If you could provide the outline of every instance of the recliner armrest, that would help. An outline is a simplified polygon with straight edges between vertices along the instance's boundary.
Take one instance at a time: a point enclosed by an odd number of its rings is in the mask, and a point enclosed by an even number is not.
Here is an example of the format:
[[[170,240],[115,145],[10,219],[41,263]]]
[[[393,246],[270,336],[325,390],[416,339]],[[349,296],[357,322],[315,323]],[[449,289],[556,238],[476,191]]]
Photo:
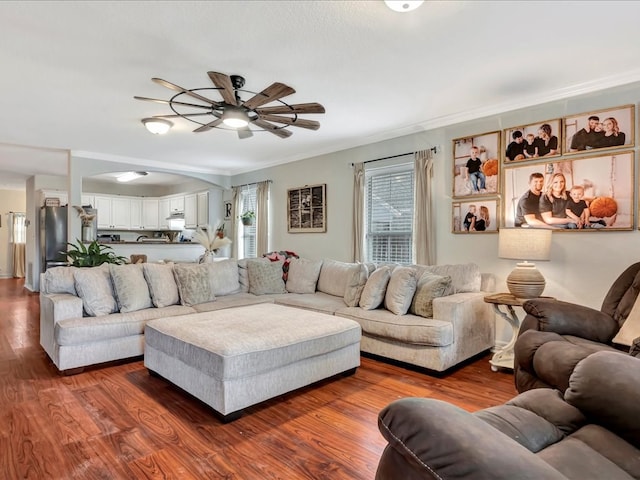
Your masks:
[[[527,315],[521,324],[520,333],[530,329],[556,333],[562,335],[572,335],[602,343],[609,343],[619,328],[618,323],[610,316],[600,311],[581,305],[550,299],[537,298],[528,300],[522,305]]]
[[[375,480],[427,478],[455,478],[460,480],[505,479],[565,479],[565,477],[527,449],[475,416],[453,405],[435,399],[415,398],[404,398],[390,404],[381,411],[378,418],[379,429],[389,444],[382,455]]]

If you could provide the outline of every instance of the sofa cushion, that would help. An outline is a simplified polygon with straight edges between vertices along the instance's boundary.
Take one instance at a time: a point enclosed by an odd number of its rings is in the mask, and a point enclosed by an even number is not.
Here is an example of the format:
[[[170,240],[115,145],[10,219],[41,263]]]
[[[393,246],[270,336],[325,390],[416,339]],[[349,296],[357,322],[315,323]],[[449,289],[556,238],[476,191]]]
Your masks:
[[[366,310],[370,310],[378,308],[382,303],[385,297],[386,289],[390,279],[390,267],[384,265],[383,267],[377,268],[368,278],[360,298],[359,305],[362,308]]]
[[[416,272],[412,267],[395,267],[391,275],[387,287],[384,300],[384,304],[386,309],[397,315],[403,315],[407,313],[411,304],[416,288],[417,281],[416,276]]]
[[[433,299],[444,296],[449,295],[452,289],[450,276],[440,276],[427,271],[420,278],[417,283],[416,292],[411,303],[409,311],[414,314],[428,318],[433,318]]]
[[[261,261],[265,263],[271,261],[266,258],[262,257],[255,258],[246,258],[238,260],[238,272],[239,276],[240,292],[247,293],[249,292],[249,281],[247,265],[249,261]]]
[[[43,275],[44,282],[41,288],[42,293],[68,293],[73,295],[77,295],[75,287],[74,273],[77,267],[69,266],[70,267],[61,266],[57,267],[48,268]]]
[[[227,259],[210,263],[209,263],[211,286],[212,291],[215,296],[220,296],[232,294],[240,291],[239,274],[238,263],[236,259]]]
[[[82,298],[84,310],[88,316],[98,316],[111,314],[117,311],[117,303],[114,296],[109,268],[108,264],[98,267],[77,268],[74,273],[75,288],[79,296]]]
[[[317,292],[313,294],[279,295],[274,298],[276,304],[285,305],[323,313],[332,314],[337,310],[345,307],[345,303],[342,297],[339,297],[321,292]]]
[[[358,306],[361,296],[363,290],[369,275],[368,267],[364,264],[359,264],[358,268],[353,269],[348,280],[344,296],[344,302],[349,306]]]
[[[166,264],[154,263],[143,263],[143,273],[146,279],[153,305],[158,308],[160,308],[180,303],[180,299],[178,289],[173,271],[173,263]]]
[[[125,313],[152,307],[148,286],[143,273],[142,264],[128,264],[126,265],[110,265],[110,273],[120,312]]]
[[[640,294],[636,299],[636,300],[627,317],[619,330],[612,340],[612,342],[623,345],[630,346],[633,344],[634,339],[640,337]]]
[[[173,269],[182,305],[190,306],[215,300],[215,296],[212,291],[208,264],[175,264]]]
[[[286,283],[286,290],[291,293],[295,293],[302,294],[315,292],[318,279],[322,265],[322,260],[313,260],[301,258],[292,258],[289,263],[288,277]]]
[[[440,265],[424,266],[419,267],[419,277],[426,271],[443,276],[451,276],[453,293],[468,292],[479,292],[481,288],[482,279],[479,267],[473,263],[465,264]]]
[[[258,296],[247,292],[238,293],[216,297],[216,301],[198,304],[193,306],[194,310],[199,313],[215,311],[228,308],[232,308],[264,303],[274,303],[274,297],[267,295]]]
[[[351,274],[359,269],[359,264],[342,262],[330,259],[324,259],[318,280],[317,286],[317,290],[322,292],[341,297],[345,295],[347,284],[350,278]]]
[[[283,261],[259,261],[251,260],[247,262],[247,266],[249,281],[249,292],[255,295],[286,293],[285,284],[282,277],[283,273],[282,269]]]

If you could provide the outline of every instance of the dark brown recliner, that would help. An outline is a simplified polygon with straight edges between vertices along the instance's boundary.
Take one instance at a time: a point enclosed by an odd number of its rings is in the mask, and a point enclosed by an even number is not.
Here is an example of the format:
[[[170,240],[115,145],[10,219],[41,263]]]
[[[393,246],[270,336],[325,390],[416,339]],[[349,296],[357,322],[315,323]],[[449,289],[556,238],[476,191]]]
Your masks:
[[[577,363],[590,354],[604,350],[627,354],[628,348],[613,345],[612,340],[631,311],[640,290],[640,261],[627,268],[615,281],[606,295],[600,311],[588,307],[550,299],[532,299],[525,302],[523,308],[527,314],[522,323],[514,349],[515,357],[514,365],[515,383],[518,393],[537,388],[555,388],[563,392],[568,388],[568,380]]]

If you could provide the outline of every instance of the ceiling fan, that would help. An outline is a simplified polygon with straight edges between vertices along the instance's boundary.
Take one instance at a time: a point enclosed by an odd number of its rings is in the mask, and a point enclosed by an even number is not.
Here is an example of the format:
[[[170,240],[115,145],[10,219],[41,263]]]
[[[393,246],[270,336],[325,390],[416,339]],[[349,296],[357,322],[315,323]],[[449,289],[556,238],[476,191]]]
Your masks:
[[[277,81],[258,93],[243,89],[246,80],[240,75],[230,75],[209,71],[208,75],[215,87],[187,89],[159,78],[151,78],[154,82],[179,93],[167,100],[136,96],[135,99],[149,101],[169,105],[174,114],[164,115],[157,115],[143,121],[159,119],[166,122],[170,128],[171,124],[166,118],[181,118],[200,125],[194,132],[198,133],[217,128],[237,130],[239,139],[250,138],[254,131],[267,131],[281,138],[288,138],[293,133],[287,128],[293,126],[317,131],[321,124],[317,121],[299,118],[299,114],[316,114],[325,113],[324,107],[318,103],[288,104],[281,99],[294,93],[294,89]],[[210,99],[207,90],[217,90],[222,98],[222,101]],[[252,95],[246,101],[241,98],[241,92]],[[201,118],[207,116],[211,117],[203,122]]]

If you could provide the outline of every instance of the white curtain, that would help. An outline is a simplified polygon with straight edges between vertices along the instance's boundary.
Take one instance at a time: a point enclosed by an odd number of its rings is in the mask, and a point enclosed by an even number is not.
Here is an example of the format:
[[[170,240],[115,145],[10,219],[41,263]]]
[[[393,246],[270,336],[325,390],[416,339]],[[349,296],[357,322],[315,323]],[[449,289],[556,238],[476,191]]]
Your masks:
[[[413,244],[413,256],[415,264],[431,265],[435,260],[435,238],[433,224],[433,217],[431,195],[432,197],[433,153],[431,150],[415,151],[414,158],[414,179],[415,183],[414,206],[414,216],[413,223],[414,227]]]
[[[10,213],[10,235],[12,262],[12,276],[18,278],[24,278],[25,274],[25,256],[26,234],[26,227],[25,223],[26,217],[24,213]]]
[[[269,213],[268,215],[269,198],[270,180],[257,182],[256,197],[256,250],[258,257],[265,253],[269,252],[268,238],[269,234]]]
[[[238,235],[238,221],[237,214],[240,210],[240,206],[241,198],[240,191],[241,187],[235,185],[232,189],[232,197],[231,220],[231,228],[232,250],[232,258],[238,258],[238,242],[239,244]]]
[[[363,256],[364,228],[364,206],[365,184],[365,177],[364,164],[360,162],[354,164],[353,202],[353,215],[352,238],[353,243],[352,248],[353,261],[360,262],[364,261]]]

